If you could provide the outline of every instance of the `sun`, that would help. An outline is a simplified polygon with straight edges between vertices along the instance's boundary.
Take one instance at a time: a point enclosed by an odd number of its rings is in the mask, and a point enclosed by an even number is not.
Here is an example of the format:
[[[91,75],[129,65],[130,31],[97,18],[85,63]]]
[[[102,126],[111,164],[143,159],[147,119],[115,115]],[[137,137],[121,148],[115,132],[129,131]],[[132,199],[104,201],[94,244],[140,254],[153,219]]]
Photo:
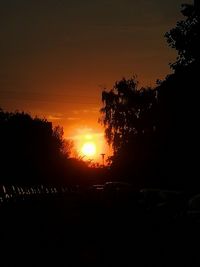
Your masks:
[[[96,153],[96,147],[95,143],[91,142],[86,142],[88,143],[84,143],[81,150],[84,155],[87,156],[94,156]]]

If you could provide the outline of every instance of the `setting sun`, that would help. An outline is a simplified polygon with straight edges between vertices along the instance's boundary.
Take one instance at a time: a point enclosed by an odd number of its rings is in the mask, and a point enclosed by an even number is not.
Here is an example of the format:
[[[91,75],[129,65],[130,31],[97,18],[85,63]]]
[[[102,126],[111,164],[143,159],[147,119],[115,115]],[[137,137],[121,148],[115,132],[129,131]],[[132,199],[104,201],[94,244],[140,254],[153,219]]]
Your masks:
[[[85,143],[82,147],[82,153],[87,156],[92,156],[96,154],[96,145],[92,142],[89,142]]]
[[[87,127],[82,127],[74,129],[74,133],[70,136],[73,141],[74,145],[74,157],[80,158],[87,162],[92,160],[93,164],[94,163],[102,164],[102,154],[105,154],[105,162],[107,157],[113,154],[111,150],[108,146],[104,137],[103,129],[95,129]]]

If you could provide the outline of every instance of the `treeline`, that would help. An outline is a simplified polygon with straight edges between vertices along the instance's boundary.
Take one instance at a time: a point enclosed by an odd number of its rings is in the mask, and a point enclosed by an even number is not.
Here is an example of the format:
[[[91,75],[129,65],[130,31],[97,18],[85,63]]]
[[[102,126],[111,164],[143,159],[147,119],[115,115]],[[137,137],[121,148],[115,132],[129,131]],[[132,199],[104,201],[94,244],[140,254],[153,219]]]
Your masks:
[[[172,29],[165,35],[170,47],[175,48],[178,53],[177,59],[171,66],[173,73],[169,75],[162,81],[158,80],[155,88],[141,88],[135,76],[129,79],[123,79],[115,83],[111,90],[104,90],[102,94],[103,106],[101,110],[101,121],[105,128],[105,133],[108,143],[112,145],[114,154],[110,159],[110,169],[109,174],[106,168],[89,168],[86,163],[78,159],[70,158],[70,144],[63,139],[63,131],[61,127],[53,128],[51,123],[44,119],[33,118],[28,114],[21,112],[8,113],[0,109],[0,184],[41,184],[50,183],[73,184],[102,183],[108,180],[119,180],[132,182],[136,188],[152,187],[196,190],[200,189],[198,160],[199,142],[199,118],[198,114],[199,100],[198,94],[199,84],[200,56],[200,6],[196,0],[194,5],[182,5],[182,12],[186,19],[177,23],[176,27]]]
[[[25,183],[29,184],[33,183],[46,182],[45,180],[52,181],[52,180],[56,173],[59,180],[62,176],[63,163],[68,154],[62,152],[63,142],[61,128],[52,128],[52,124],[45,119],[33,118],[30,115],[23,112],[5,112],[0,109],[0,146],[1,150],[0,159],[1,168],[0,170],[1,174],[0,176],[1,183]]]
[[[114,87],[110,90],[104,90],[102,94],[103,107],[101,110],[102,115],[101,121],[105,127],[105,133],[107,140],[112,146],[115,154],[110,158],[112,178],[131,181],[137,187],[159,187],[188,190],[200,190],[198,159],[199,143],[199,127],[198,123],[199,91],[200,49],[200,12],[199,5],[195,3],[194,5],[182,5],[182,13],[186,18],[178,22],[175,28],[170,30],[165,36],[169,45],[177,50],[178,54],[177,60],[171,66],[173,73],[169,75],[162,81],[157,81],[157,86],[154,88],[140,88],[136,76],[129,79],[123,79],[115,83]]]
[[[1,109],[0,112],[0,184],[14,184],[25,185],[46,184],[59,185],[57,184],[67,185],[92,183],[93,180],[98,179],[101,173],[95,169],[90,169],[85,162],[74,158],[70,158],[71,142],[67,141],[63,138],[63,130],[60,126],[53,127],[51,122],[47,121],[46,119],[32,118],[29,114],[22,112],[6,112]]]

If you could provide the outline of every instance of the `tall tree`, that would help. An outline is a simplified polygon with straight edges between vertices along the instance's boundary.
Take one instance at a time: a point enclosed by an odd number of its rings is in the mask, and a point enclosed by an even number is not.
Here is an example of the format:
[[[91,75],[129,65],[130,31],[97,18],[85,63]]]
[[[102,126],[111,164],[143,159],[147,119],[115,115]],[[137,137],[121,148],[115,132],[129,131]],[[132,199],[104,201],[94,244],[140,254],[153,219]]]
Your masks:
[[[103,123],[105,128],[105,134],[108,141],[114,148],[113,166],[115,166],[117,171],[115,173],[123,174],[123,177],[131,171],[133,177],[143,178],[148,179],[152,187],[153,181],[152,177],[157,176],[160,181],[160,185],[172,186],[180,189],[182,187],[186,188],[193,187],[200,184],[198,180],[194,174],[199,172],[194,151],[199,142],[198,112],[199,102],[198,92],[200,61],[200,6],[199,1],[195,1],[193,5],[182,5],[182,12],[186,19],[177,23],[176,27],[170,30],[166,35],[169,46],[177,50],[178,56],[175,62],[170,66],[175,72],[167,76],[165,80],[159,82],[158,86],[155,90],[138,88],[138,83],[134,76],[131,80],[123,79],[115,84],[112,90],[108,91],[104,90],[102,94],[102,100],[104,105],[101,110]],[[117,170],[121,167],[121,173]]]
[[[195,151],[199,151],[199,128],[198,123],[199,117],[198,113],[199,101],[199,92],[200,56],[200,14],[199,1],[194,1],[194,5],[184,4],[181,11],[185,18],[177,23],[176,27],[165,34],[170,47],[176,49],[178,56],[175,62],[171,66],[175,73],[167,76],[165,80],[161,82],[157,89],[159,97],[159,124],[161,131],[161,138],[164,140],[163,145],[163,152],[162,157],[164,162],[163,167],[168,175],[168,179],[171,179],[175,183],[180,186],[195,188],[199,183],[196,175],[199,171]]]
[[[130,138],[134,135],[139,135],[147,131],[152,131],[155,126],[155,121],[152,115],[153,111],[153,106],[156,102],[156,92],[149,88],[138,88],[138,82],[135,76],[129,79],[122,78],[124,79],[116,82],[112,89],[108,91],[104,90],[102,93],[102,98],[103,106],[100,111],[102,115],[101,120],[105,128],[105,135],[108,143],[112,145],[115,153],[119,150],[122,145],[128,142]]]
[[[63,131],[61,127],[52,128],[52,123],[47,121],[46,119],[32,118],[30,115],[23,112],[5,112],[0,109],[0,145],[1,149],[0,158],[1,167],[0,174],[0,182],[9,183],[24,183],[28,184],[32,183],[49,182],[58,182],[61,176],[65,176],[64,169],[64,163],[69,155],[69,150],[67,147],[63,138]]]
[[[166,34],[167,41],[171,47],[176,49],[178,53],[177,59],[175,63],[171,64],[171,67],[175,70],[178,68],[186,66],[194,62],[198,62],[199,64],[200,58],[200,33],[199,35],[200,29],[200,8],[199,1],[194,1],[194,5],[184,4],[182,6],[182,13],[186,19],[184,20],[178,21],[176,27],[172,29],[168,32]]]

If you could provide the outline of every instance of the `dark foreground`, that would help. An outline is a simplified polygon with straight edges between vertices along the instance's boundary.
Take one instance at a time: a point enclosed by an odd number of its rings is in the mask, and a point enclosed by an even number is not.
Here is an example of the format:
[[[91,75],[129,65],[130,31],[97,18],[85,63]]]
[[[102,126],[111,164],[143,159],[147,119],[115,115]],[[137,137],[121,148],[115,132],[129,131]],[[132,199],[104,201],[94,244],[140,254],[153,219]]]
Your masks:
[[[0,205],[0,233],[1,249],[0,266],[100,266],[200,266],[200,251],[199,247],[200,235],[200,216],[198,210],[191,210],[188,205],[190,197],[179,195],[170,197],[165,201],[161,201],[155,197],[146,199],[136,192],[130,192],[116,193],[85,190],[68,194],[29,198],[30,199],[11,201]]]

